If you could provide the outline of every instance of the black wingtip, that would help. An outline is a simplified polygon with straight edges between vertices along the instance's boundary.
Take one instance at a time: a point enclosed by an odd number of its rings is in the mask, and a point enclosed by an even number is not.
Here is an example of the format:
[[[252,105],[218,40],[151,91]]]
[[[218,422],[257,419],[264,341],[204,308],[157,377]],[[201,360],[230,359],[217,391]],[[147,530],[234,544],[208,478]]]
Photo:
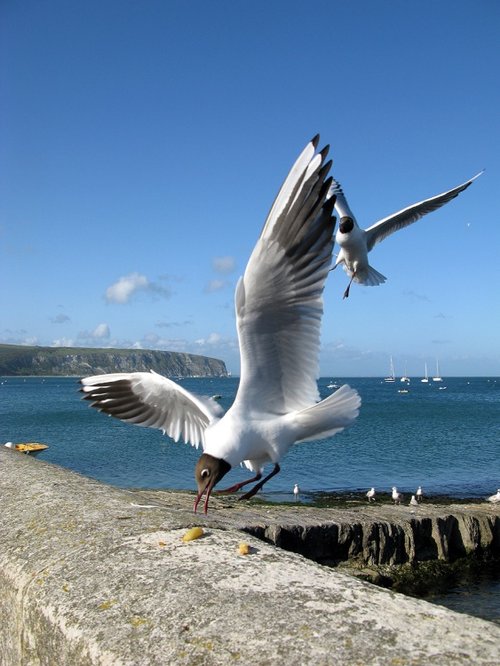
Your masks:
[[[329,190],[331,185],[333,181],[333,176],[329,175],[325,180],[323,186],[326,190],[327,191]],[[327,163],[328,168],[330,168],[332,163],[331,160]],[[332,197],[336,195],[331,195],[333,196],[329,198],[334,198]]]
[[[322,159],[322,161],[324,161],[328,154],[330,149],[330,145],[328,144],[324,146],[324,148],[320,151],[320,155]]]
[[[333,215],[333,212],[336,201],[336,195],[334,195],[328,199],[325,203],[323,207],[324,209],[330,216]]]
[[[333,163],[333,162],[331,159],[326,162],[323,163],[323,166],[321,171],[325,173],[325,176],[331,168]],[[330,177],[329,176],[330,180],[332,179],[331,175]]]
[[[324,209],[329,211],[329,214],[332,214],[334,206],[336,202],[337,196],[336,194],[332,194],[332,196],[327,199],[323,205]],[[333,177],[329,176],[324,182],[323,186],[323,190],[326,194],[328,192],[333,181]]]
[[[311,143],[312,143],[314,148],[316,149],[318,145],[320,138],[320,134],[318,133],[311,139]]]

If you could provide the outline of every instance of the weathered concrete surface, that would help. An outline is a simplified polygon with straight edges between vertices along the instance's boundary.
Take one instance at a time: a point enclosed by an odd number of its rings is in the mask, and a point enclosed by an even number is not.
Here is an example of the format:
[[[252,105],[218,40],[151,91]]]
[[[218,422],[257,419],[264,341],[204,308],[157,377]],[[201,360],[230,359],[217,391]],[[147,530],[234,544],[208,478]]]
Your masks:
[[[140,495],[118,490],[4,448],[0,452],[0,618],[0,653],[3,666],[114,664],[118,665],[195,664],[220,665],[251,662],[258,664],[360,664],[497,664],[500,644],[500,626],[382,590],[243,534],[221,513],[205,521],[206,536],[186,544],[180,538],[187,527],[204,522],[181,503],[171,507],[143,508]],[[244,539],[254,548],[248,556],[238,556],[237,545]],[[237,516],[242,504],[226,511]]]

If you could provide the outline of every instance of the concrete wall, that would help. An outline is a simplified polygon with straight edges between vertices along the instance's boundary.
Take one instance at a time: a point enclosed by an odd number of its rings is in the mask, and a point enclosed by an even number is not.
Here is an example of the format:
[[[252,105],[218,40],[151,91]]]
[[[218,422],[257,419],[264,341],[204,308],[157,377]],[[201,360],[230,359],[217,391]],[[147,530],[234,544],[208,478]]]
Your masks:
[[[115,489],[2,447],[0,453],[0,658],[2,666],[30,666],[198,664],[217,665],[244,663],[273,664],[384,664],[497,664],[500,641],[500,626],[383,590],[262,542],[218,518],[195,517],[183,506],[145,508],[139,494]],[[204,523],[205,537],[185,544],[181,539],[188,526]],[[253,547],[249,556],[238,555],[238,544],[244,540]]]

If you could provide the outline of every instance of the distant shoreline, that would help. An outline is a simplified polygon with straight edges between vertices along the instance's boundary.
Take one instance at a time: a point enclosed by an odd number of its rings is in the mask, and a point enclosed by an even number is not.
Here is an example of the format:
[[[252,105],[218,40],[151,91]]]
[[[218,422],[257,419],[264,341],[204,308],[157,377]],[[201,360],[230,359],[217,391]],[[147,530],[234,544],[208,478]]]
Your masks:
[[[52,374],[45,375],[37,374],[24,375],[18,374],[0,374],[0,379],[17,378],[52,378],[56,377],[61,378],[80,378],[89,374],[87,373],[83,374],[70,374],[66,375]],[[466,380],[475,379],[482,379],[500,381],[500,375],[449,375],[443,378],[443,382],[449,379],[462,379]],[[212,378],[221,379],[239,379],[240,375],[228,374],[224,376],[216,375],[196,375],[179,377],[176,375],[168,375],[171,377],[182,379],[208,379]],[[360,376],[340,377],[336,377],[336,381],[341,382],[345,382],[353,380],[372,379],[383,381],[385,377],[374,375],[358,375]],[[318,378],[318,381],[331,381],[332,375],[323,375]],[[408,377],[416,383],[420,381],[420,376]],[[397,381],[393,385],[400,385]]]
[[[16,376],[20,377],[37,376],[46,377],[58,376],[81,377],[98,374],[121,372],[129,373],[153,370],[168,377],[225,377],[229,375],[224,361],[211,357],[183,352],[153,350],[109,348],[44,347],[0,344],[0,376]]]

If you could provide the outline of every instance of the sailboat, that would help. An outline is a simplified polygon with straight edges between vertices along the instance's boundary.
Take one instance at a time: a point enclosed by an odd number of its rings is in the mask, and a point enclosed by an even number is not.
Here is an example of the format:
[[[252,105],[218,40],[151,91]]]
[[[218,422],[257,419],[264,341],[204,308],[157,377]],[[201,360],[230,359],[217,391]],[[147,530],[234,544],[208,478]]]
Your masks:
[[[394,383],[395,381],[395,373],[392,355],[390,358],[390,374],[389,376],[384,378],[384,382],[389,383]]]
[[[436,374],[432,379],[433,382],[442,382],[443,380],[439,373],[439,363],[437,359],[436,360]]]
[[[429,383],[428,372],[427,363],[425,363],[425,376],[421,380],[422,383]]]
[[[407,375],[407,367],[405,362],[405,370],[404,375],[400,378],[400,382],[405,383],[410,383],[410,379]]]

